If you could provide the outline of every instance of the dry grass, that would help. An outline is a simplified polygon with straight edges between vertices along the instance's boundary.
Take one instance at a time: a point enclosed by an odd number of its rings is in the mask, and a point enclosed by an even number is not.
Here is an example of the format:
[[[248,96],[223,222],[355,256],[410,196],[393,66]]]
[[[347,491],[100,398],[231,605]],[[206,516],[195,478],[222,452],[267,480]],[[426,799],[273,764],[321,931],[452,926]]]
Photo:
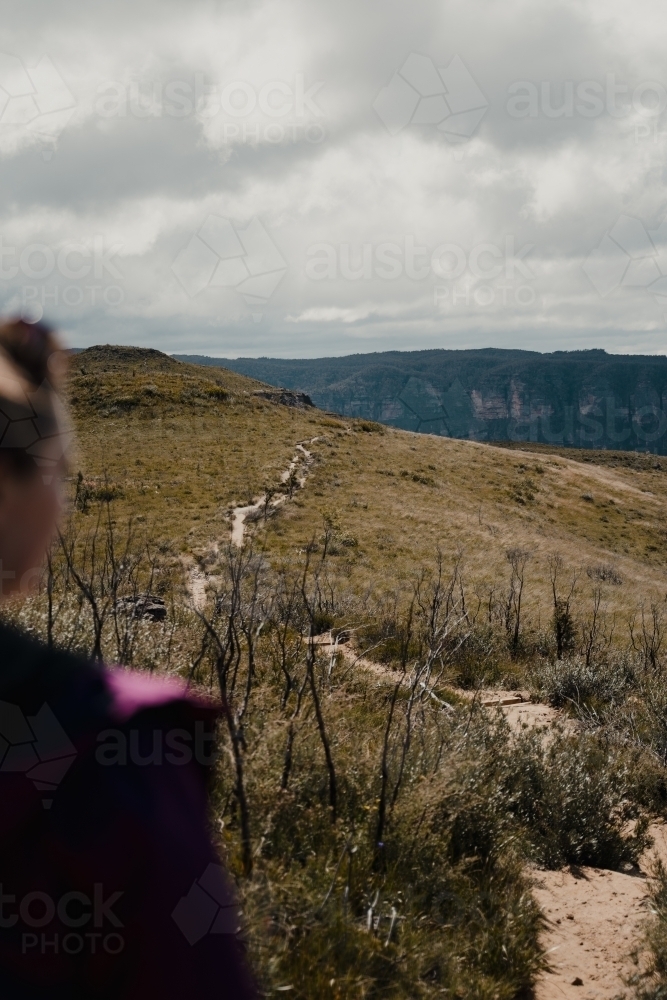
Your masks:
[[[553,452],[542,454],[412,434],[281,405],[252,395],[260,384],[232,373],[178,363],[156,352],[98,347],[75,357],[69,386],[80,443],[77,471],[92,490],[114,496],[107,529],[121,531],[131,514],[159,552],[155,578],[173,601],[164,624],[137,623],[133,665],[171,670],[220,689],[231,709],[222,746],[242,746],[243,782],[223,753],[212,808],[222,850],[240,883],[253,959],[268,994],[351,1000],[453,996],[507,1000],[528,991],[544,961],[538,941],[541,920],[523,872],[526,858],[554,867],[565,862],[617,866],[637,859],[646,831],[646,814],[667,808],[662,760],[667,759],[663,667],[626,649],[623,661],[602,655],[592,671],[578,659],[551,662],[539,642],[552,617],[548,554],[560,551],[565,575],[577,567],[581,576],[571,612],[579,620],[596,585],[619,620],[619,642],[628,645],[622,622],[640,602],[664,597],[663,553],[667,479],[659,467],[578,462]],[[468,605],[508,590],[508,548],[528,550],[525,597],[533,635],[521,658],[512,650],[500,615],[460,626],[468,634],[458,659],[447,652],[458,644],[462,590],[451,584],[457,624],[439,654],[447,665],[431,695],[395,682],[397,659],[422,670],[433,619],[418,601],[433,593],[434,553],[440,547],[446,574],[461,549]],[[495,658],[502,668],[492,681],[537,679],[556,701],[574,691],[590,731],[566,730],[545,744],[539,733],[518,734],[444,686],[478,681],[479,663]],[[223,678],[216,648],[207,646],[200,621],[170,589],[186,556],[204,556],[202,563],[219,588],[205,608],[225,636],[234,560],[249,561],[240,597],[265,623],[251,656],[248,625],[237,691]],[[230,535],[230,510],[278,483],[301,441],[315,458],[306,484],[267,521],[254,521],[251,530],[266,559],[224,550]],[[378,674],[322,652],[309,658],[302,636],[313,625],[347,629],[352,621],[381,636],[388,621],[395,643]],[[90,627],[79,623],[75,595],[68,593],[54,639],[90,649]],[[325,532],[331,553],[325,572],[305,595],[304,548],[315,537],[319,562]],[[422,566],[432,572],[421,584],[410,633],[404,599],[394,608],[387,594],[409,591]],[[45,633],[45,592],[16,612],[22,624]],[[73,513],[73,531],[84,537],[105,505],[95,501]],[[101,655],[115,658],[115,630],[108,626]],[[292,591],[312,605],[284,610]],[[325,754],[326,733],[338,794],[332,806],[332,769]],[[291,651],[281,660],[279,635],[287,635]]]
[[[247,503],[268,484],[276,483],[292,457],[296,441],[311,436],[312,425],[306,413],[251,396],[263,385],[231,372],[181,364],[158,352],[127,348],[92,348],[74,357],[69,387],[79,444],[73,472],[82,471],[85,480],[100,486],[106,481],[120,489],[113,508],[120,521],[132,514],[155,526],[160,538],[172,540],[181,550],[195,550],[212,539],[229,536],[229,512],[232,505]]]
[[[667,473],[651,458],[600,453],[596,465],[551,449],[544,454],[409,433],[358,421],[339,420],[318,411],[297,410],[251,396],[262,384],[229,371],[179,363],[157,352],[118,348],[93,348],[75,357],[70,387],[80,444],[79,466],[86,478],[101,484],[107,479],[121,488],[114,506],[118,518],[137,514],[183,551],[197,553],[229,537],[231,507],[249,502],[268,485],[277,485],[298,441],[307,443],[316,460],[305,489],[273,519],[252,529],[273,557],[290,557],[323,531],[323,518],[331,518],[348,544],[339,547],[338,561],[357,593],[379,580],[388,591],[413,576],[416,567],[429,561],[437,545],[447,554],[464,551],[466,575],[482,595],[508,578],[505,550],[514,545],[530,550],[526,581],[526,608],[536,621],[550,612],[547,554],[559,550],[567,568],[579,570],[578,605],[584,608],[594,585],[585,568],[610,564],[620,573],[622,585],[602,582],[607,611],[626,617],[639,602],[662,594],[667,533]]]
[[[501,584],[509,577],[505,551],[517,545],[533,553],[527,567],[527,606],[534,616],[550,606],[547,554],[559,550],[568,569],[578,569],[580,600],[587,601],[594,585],[585,569],[606,563],[617,567],[623,585],[603,584],[608,609],[626,614],[641,600],[661,594],[664,579],[665,517],[667,510],[667,478],[663,472],[588,467],[561,457],[542,458],[522,452],[509,452],[476,443],[426,437],[388,429],[382,436],[358,433],[353,424],[348,432],[339,431],[316,449],[320,464],[298,502],[268,527],[267,543],[284,554],[306,543],[325,515],[334,512],[343,530],[355,536],[359,545],[346,553],[352,579],[360,589],[372,580],[383,579],[388,587],[413,575],[416,567],[427,561],[437,545],[449,555],[463,549],[467,575],[481,590]]]

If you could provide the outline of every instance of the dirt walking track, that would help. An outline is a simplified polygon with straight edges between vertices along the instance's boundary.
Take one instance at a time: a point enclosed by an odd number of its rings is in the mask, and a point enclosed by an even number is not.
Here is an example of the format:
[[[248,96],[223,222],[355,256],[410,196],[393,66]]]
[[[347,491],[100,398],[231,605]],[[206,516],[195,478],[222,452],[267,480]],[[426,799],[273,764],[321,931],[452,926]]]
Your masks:
[[[546,917],[547,924],[542,941],[549,963],[549,970],[540,975],[535,990],[535,1000],[615,1000],[628,991],[625,980],[636,968],[632,959],[632,950],[640,941],[642,924],[648,915],[648,879],[653,859],[657,856],[667,863],[667,827],[661,824],[651,828],[654,844],[636,871],[616,872],[592,868],[572,868],[554,872],[534,869],[531,873],[535,896]],[[527,726],[550,726],[559,718],[559,713],[549,706],[531,703],[526,691],[482,691],[477,694],[480,703],[488,709],[502,711],[515,731]],[[332,643],[331,636],[323,635],[314,640],[326,654],[340,652],[351,665],[375,675],[378,683],[396,682],[395,672],[356,654],[349,643]],[[232,510],[231,542],[238,546],[243,545],[247,523],[268,502],[262,495],[249,504]],[[284,484],[292,477],[295,486],[304,487],[312,457],[305,446],[299,443],[289,468],[280,476]],[[190,570],[190,589],[194,605],[202,608],[206,599],[206,577],[198,568]],[[287,495],[283,494],[268,501],[273,508],[285,502]]]
[[[614,1000],[627,991],[626,978],[637,970],[631,954],[641,937],[641,926],[648,916],[648,878],[654,857],[659,857],[667,863],[667,826],[656,824],[650,829],[655,845],[647,853],[638,869],[630,872],[620,872],[584,867],[553,871],[531,870],[535,897],[546,917],[547,925],[542,941],[549,963],[549,971],[540,975],[535,990],[535,1000]],[[514,732],[526,726],[551,726],[560,718],[560,713],[547,705],[531,703],[527,692],[487,690],[476,693],[479,703],[488,709],[502,711]],[[331,637],[325,635],[315,640],[324,651],[339,651],[351,663],[374,674],[380,683],[396,682],[396,674],[389,669],[357,655],[347,643],[332,644]],[[465,697],[475,697],[469,692],[459,692]]]

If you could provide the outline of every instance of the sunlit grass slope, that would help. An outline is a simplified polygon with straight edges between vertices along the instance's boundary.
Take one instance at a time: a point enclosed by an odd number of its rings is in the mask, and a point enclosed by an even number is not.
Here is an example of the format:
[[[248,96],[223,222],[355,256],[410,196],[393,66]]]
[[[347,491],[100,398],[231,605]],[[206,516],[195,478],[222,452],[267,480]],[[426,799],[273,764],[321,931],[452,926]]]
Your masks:
[[[585,602],[597,579],[586,574],[595,567],[613,563],[623,583],[602,583],[609,610],[626,612],[644,599],[664,595],[667,533],[667,464],[649,459],[617,462],[610,452],[583,463],[556,452],[508,450],[477,443],[409,433],[283,405],[255,396],[263,384],[229,371],[180,363],[156,351],[108,347],[89,349],[73,358],[70,392],[80,443],[74,470],[97,487],[110,487],[117,518],[132,514],[155,526],[179,549],[197,554],[229,539],[232,507],[250,502],[268,486],[278,486],[299,442],[304,444],[314,459],[305,487],[272,518],[251,527],[257,544],[266,547],[270,559],[287,558],[322,534],[325,521],[334,528],[334,558],[360,591],[368,585],[390,589],[430,561],[438,545],[448,555],[462,550],[467,579],[478,588],[480,601],[488,599],[488,586],[502,587],[508,572],[506,550],[517,545],[531,551],[526,578],[526,605],[548,607],[548,554],[559,551],[567,567],[580,573],[580,600]]]

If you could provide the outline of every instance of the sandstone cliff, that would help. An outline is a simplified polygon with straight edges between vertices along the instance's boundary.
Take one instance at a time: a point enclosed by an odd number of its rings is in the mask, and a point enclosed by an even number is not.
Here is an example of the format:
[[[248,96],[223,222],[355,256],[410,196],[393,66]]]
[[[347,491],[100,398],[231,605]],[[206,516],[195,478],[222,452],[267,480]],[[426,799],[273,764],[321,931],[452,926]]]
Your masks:
[[[316,406],[348,416],[357,416],[414,431],[461,438],[529,441],[588,448],[637,449],[667,455],[667,358],[659,356],[622,356],[595,350],[546,354],[514,350],[485,350],[392,352],[319,359],[222,359],[182,356],[183,360],[220,365],[263,381],[307,393]]]

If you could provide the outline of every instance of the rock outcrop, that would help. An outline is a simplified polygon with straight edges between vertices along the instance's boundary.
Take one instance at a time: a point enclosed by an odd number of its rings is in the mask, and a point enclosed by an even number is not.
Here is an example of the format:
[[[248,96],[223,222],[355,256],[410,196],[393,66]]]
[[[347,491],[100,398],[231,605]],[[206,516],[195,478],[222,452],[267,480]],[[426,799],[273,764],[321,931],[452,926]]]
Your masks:
[[[306,393],[299,391],[295,391],[279,387],[276,391],[266,390],[253,391],[252,395],[258,397],[266,399],[272,402],[287,406],[303,409],[314,406],[313,402]]]

